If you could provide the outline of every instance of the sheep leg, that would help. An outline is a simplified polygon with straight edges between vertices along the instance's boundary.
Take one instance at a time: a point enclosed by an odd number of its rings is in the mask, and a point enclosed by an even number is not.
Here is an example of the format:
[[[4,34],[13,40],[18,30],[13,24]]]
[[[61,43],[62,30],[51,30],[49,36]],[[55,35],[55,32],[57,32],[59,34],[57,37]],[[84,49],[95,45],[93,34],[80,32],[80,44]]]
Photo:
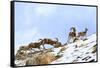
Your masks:
[[[31,48],[31,49],[28,50],[32,53],[34,51],[35,53],[35,50]]]
[[[67,43],[69,43],[71,38],[70,37],[69,35],[68,38]]]
[[[38,49],[41,51],[41,49],[39,47]]]
[[[74,38],[73,37],[69,37],[68,39],[68,43],[73,43]]]
[[[73,38],[73,44],[76,40],[76,37]]]
[[[44,50],[46,49],[44,46],[45,42],[44,40],[42,45]]]
[[[46,49],[44,45],[45,44],[42,45],[44,50]]]
[[[35,52],[37,50],[31,49]]]
[[[88,39],[86,38],[88,37],[84,36],[83,41],[86,40]]]

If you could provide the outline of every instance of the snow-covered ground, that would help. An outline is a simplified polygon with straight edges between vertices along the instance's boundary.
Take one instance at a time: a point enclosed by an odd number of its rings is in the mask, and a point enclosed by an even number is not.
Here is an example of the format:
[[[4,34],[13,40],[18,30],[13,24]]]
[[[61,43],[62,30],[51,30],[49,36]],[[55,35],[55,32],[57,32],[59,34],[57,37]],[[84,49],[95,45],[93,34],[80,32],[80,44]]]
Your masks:
[[[88,36],[86,40],[78,40],[77,42],[68,44],[62,47],[56,48],[50,48],[54,51],[50,53],[56,54],[54,55],[56,56],[60,56],[60,58],[57,58],[59,59],[53,61],[53,62],[50,63],[53,64],[64,63],[68,63],[83,62],[90,62],[97,61],[97,52],[92,52],[96,49],[97,43],[96,38],[96,34],[91,34],[93,35]],[[26,62],[24,61],[26,60],[16,60],[15,63],[17,66],[24,66]],[[61,51],[62,48],[66,48],[65,49]]]
[[[51,64],[64,63],[69,63],[80,62],[84,62],[95,61],[98,59],[96,58],[97,54],[96,53],[92,53],[93,49],[93,46],[97,45],[96,44],[96,34],[92,34],[91,36],[87,37],[87,40],[83,41],[84,40],[80,40],[76,42],[65,46],[66,47],[68,48],[64,51],[63,51],[62,55],[64,55],[62,57],[52,62]],[[77,45],[77,49],[76,47]]]

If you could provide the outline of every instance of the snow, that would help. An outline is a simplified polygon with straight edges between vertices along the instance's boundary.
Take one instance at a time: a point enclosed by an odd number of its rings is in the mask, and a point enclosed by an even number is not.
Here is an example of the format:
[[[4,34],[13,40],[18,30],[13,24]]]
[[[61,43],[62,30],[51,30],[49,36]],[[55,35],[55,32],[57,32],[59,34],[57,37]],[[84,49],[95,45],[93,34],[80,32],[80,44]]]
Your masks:
[[[82,62],[97,61],[97,53],[95,52],[96,53],[92,53],[93,49],[93,47],[97,44],[96,39],[96,34],[91,34],[93,35],[88,36],[86,40],[79,40],[73,43],[68,44],[64,46],[62,47],[54,48],[50,48],[54,51],[50,52],[53,53],[56,57],[57,55],[62,56],[56,60],[55,59],[52,63],[51,61],[51,64],[64,63],[69,63]],[[24,66],[26,61],[27,60],[15,60],[15,64],[18,66]],[[66,49],[62,51],[61,50],[61,49],[64,47]],[[33,48],[35,49],[33,50],[39,50],[37,49]],[[17,48],[18,50],[18,47]]]
[[[67,63],[80,62],[88,62],[92,60],[96,61],[96,53],[92,53],[92,48],[95,44],[96,46],[96,34],[92,34],[91,36],[87,37],[87,40],[83,41],[84,40],[80,40],[76,42],[65,46],[65,47],[69,47],[63,52],[63,56],[60,58],[52,62],[51,64],[63,63]],[[76,44],[78,46],[79,47],[75,48]]]
[[[18,61],[20,60],[16,60],[15,63],[17,66],[25,66],[25,59],[24,61],[22,60]]]

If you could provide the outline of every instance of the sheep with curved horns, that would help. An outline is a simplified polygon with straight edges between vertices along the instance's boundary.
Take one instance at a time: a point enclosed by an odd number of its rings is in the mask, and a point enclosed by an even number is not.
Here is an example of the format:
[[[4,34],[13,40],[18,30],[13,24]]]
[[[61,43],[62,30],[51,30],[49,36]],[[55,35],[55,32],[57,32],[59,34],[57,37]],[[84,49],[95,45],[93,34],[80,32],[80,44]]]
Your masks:
[[[74,42],[75,36],[76,38],[76,28],[75,27],[71,27],[70,30],[68,37],[68,41],[66,42],[70,43]],[[72,30],[72,31],[71,32],[71,30]]]
[[[81,32],[78,32],[78,37],[82,39],[85,39],[85,37],[87,33],[88,29],[86,28],[85,27],[85,31]]]
[[[58,38],[55,39],[57,40],[53,40],[48,38],[43,38],[45,39],[39,39],[43,46],[45,45],[43,44],[50,44],[52,46],[56,47],[60,47],[62,45],[61,42],[58,42]],[[45,47],[44,48],[45,50]]]

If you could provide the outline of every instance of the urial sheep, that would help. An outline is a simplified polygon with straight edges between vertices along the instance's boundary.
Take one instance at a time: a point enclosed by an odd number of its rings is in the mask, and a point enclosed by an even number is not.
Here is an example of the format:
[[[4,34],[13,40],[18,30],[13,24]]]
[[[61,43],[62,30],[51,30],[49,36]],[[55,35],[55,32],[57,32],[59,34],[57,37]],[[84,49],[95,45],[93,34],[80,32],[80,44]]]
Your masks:
[[[48,44],[52,46],[57,47],[61,46],[61,42],[58,42],[58,38],[55,39],[57,40],[53,40],[48,38],[43,38],[45,39],[38,39],[42,41],[40,41],[44,47],[45,44]],[[45,50],[45,47],[44,48]]]
[[[33,42],[35,43],[31,42],[28,46],[28,49],[37,48],[40,50],[40,46],[43,44],[40,42]]]
[[[71,27],[70,30],[68,37],[68,41],[66,42],[71,43],[74,41],[74,40],[76,36],[76,28],[75,27]]]
[[[85,39],[88,29],[86,28],[85,27],[85,31],[81,32],[78,32],[78,37],[81,39]]]

